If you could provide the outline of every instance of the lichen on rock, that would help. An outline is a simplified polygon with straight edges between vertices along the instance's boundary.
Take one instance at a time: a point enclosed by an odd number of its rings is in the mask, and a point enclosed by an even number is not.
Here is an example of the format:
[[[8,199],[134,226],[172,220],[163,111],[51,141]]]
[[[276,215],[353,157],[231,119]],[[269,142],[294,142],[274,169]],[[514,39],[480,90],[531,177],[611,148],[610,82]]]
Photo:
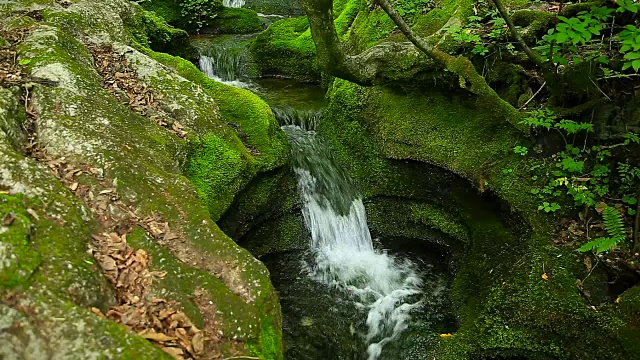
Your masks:
[[[277,359],[282,357],[280,307],[265,266],[221,231],[214,222],[246,184],[259,173],[285,165],[289,147],[268,106],[249,93],[204,81],[196,75],[189,77],[155,61],[152,49],[166,33],[173,40],[185,39],[185,33],[171,28],[132,2],[124,0],[83,0],[64,5],[54,1],[34,3],[26,0],[11,4],[3,24],[11,21],[15,29],[25,9],[37,12],[29,31],[17,47],[17,57],[29,74],[43,81],[30,87],[26,107],[35,126],[26,134],[17,125],[24,121],[23,105],[13,92],[2,89],[0,147],[0,216],[8,220],[1,227],[2,262],[0,294],[9,317],[29,320],[21,335],[2,335],[9,356],[22,353],[18,343],[48,352],[48,356],[162,358],[164,353],[140,336],[88,310],[94,306],[105,313],[115,303],[114,292],[87,250],[107,219],[121,219],[120,231],[131,231],[130,219],[158,219],[141,224],[154,234],[153,240],[132,243],[151,256],[152,265],[166,258],[166,269],[178,283],[157,281],[154,290],[202,325],[210,321],[217,340],[210,349],[221,356],[252,355]],[[221,172],[218,177],[207,175],[202,184],[188,174],[193,164],[210,168],[237,166],[244,171]],[[228,157],[204,156],[214,143],[233,155]],[[214,320],[208,301],[226,313]],[[103,204],[106,216],[93,216],[95,204]],[[179,272],[193,277],[188,287],[176,276]],[[24,152],[25,135],[35,140],[35,146]],[[194,303],[191,297],[196,292],[208,302]],[[107,52],[108,57],[94,51],[96,47]],[[115,61],[118,66],[103,66]],[[212,189],[204,195],[200,189]],[[86,328],[93,336],[84,336]]]

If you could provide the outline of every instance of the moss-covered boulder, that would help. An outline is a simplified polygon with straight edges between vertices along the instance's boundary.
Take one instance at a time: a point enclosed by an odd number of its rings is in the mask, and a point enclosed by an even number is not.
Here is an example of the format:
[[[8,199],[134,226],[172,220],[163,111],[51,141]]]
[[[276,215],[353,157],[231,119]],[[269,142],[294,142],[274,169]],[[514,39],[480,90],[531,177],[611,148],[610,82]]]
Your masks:
[[[245,0],[243,7],[250,9],[262,14],[269,15],[296,16],[304,15],[304,12],[297,0]]]
[[[129,235],[129,245],[151,255],[150,270],[166,271],[166,275],[152,284],[151,293],[175,303],[196,325],[210,330],[217,340],[209,343],[222,356],[256,356],[267,359],[282,358],[280,307],[266,268],[219,229],[215,222],[237,195],[257,174],[279,168],[287,162],[288,144],[267,104],[249,92],[213,82],[184,59],[154,52],[149,47],[157,24],[144,21],[149,14],[132,2],[121,0],[83,0],[66,7],[55,1],[22,1],[10,4],[3,22],[15,25],[33,8],[49,16],[35,16],[22,42],[16,46],[17,56],[31,76],[41,79],[29,92],[30,129],[37,130],[27,135],[36,141],[34,159],[21,155],[23,139],[18,135],[26,118],[12,91],[2,90],[0,165],[0,234],[3,248],[0,290],[4,317],[26,322],[17,330],[14,321],[3,322],[2,348],[10,359],[16,351],[41,348],[46,357],[70,356],[84,359],[96,356],[162,358],[164,353],[137,334],[88,310],[93,306],[105,312],[116,302],[114,291],[87,250],[95,234],[112,227]],[[69,175],[56,170],[61,164],[76,169]],[[106,196],[104,206],[95,203]],[[108,223],[120,219],[122,225]]]
[[[426,226],[442,230],[465,241],[451,295],[459,315],[460,327],[451,338],[442,338],[433,356],[445,359],[458,359],[518,355],[530,358],[588,359],[612,358],[622,359],[639,357],[628,344],[635,335],[633,325],[616,311],[619,305],[611,304],[600,310],[591,309],[574,283],[586,275],[576,253],[551,245],[552,228],[548,219],[538,212],[528,190],[531,186],[519,160],[510,149],[516,144],[525,141],[511,125],[492,116],[492,109],[480,107],[465,95],[437,88],[405,90],[387,87],[365,88],[337,79],[330,89],[331,102],[321,129],[335,148],[339,159],[348,167],[370,201],[373,226],[392,234],[393,216],[376,216],[381,197],[422,199],[429,192],[409,192],[410,184],[430,183],[428,179],[413,181],[401,174],[412,174],[398,165],[397,161],[415,161],[451,171],[467,181],[467,185],[494,194],[511,209],[507,215],[500,209],[497,214],[469,202],[470,195],[443,197],[447,216],[432,207],[409,202],[399,207],[397,199],[385,205],[384,209],[396,209],[403,224]],[[396,234],[420,238],[419,234]]]
[[[284,19],[271,24],[268,29],[258,36],[251,47],[251,52],[263,76],[282,76],[305,81],[319,81],[320,76],[315,57],[315,46],[311,37],[306,17],[297,17],[299,18]]]
[[[221,34],[247,34],[259,32],[263,30],[262,22],[255,11],[249,9],[239,8],[231,8],[225,7],[212,21],[207,24],[201,32]]]

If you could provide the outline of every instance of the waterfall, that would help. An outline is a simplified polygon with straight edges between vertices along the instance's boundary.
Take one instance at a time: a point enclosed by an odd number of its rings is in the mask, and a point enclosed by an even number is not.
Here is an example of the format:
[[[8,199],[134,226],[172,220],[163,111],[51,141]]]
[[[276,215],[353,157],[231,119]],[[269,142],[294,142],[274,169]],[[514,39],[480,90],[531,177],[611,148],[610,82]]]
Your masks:
[[[301,112],[275,111],[281,122],[288,125],[282,127],[288,135],[292,146],[292,160],[303,202],[303,214],[305,223],[311,234],[311,246],[314,262],[307,265],[313,279],[341,290],[362,310],[367,313],[365,322],[367,330],[365,337],[368,360],[376,360],[385,345],[398,337],[408,326],[411,311],[422,304],[414,298],[421,293],[422,282],[414,265],[410,261],[398,259],[374,248],[362,199],[345,172],[336,162],[330,150],[314,130],[319,116]]]
[[[240,80],[244,58],[246,56],[241,46],[234,47],[222,45],[209,47],[205,51],[201,50],[199,61],[200,68],[206,75],[215,80],[233,86],[243,88],[251,88],[251,84],[244,82]]]
[[[223,6],[227,7],[236,8],[240,8],[244,6],[245,2],[245,0],[223,0]]]

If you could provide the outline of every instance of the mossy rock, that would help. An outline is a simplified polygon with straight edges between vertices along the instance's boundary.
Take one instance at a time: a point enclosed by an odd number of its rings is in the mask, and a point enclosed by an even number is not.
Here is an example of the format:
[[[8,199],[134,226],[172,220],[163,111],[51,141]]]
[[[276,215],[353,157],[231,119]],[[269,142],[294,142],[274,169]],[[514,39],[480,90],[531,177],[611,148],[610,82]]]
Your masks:
[[[88,358],[101,356],[149,359],[166,359],[170,357],[143,338],[121,326],[94,314],[87,308],[96,307],[105,311],[115,302],[113,291],[87,250],[91,240],[91,234],[98,230],[95,222],[88,216],[89,212],[44,166],[14,151],[4,131],[0,132],[0,216],[3,220],[0,224],[0,297],[2,301],[0,308],[0,357],[28,359],[67,357]]]
[[[263,30],[262,22],[255,11],[249,9],[239,8],[230,8],[226,7],[221,11],[217,15],[201,32],[204,33],[227,34],[249,34],[259,32]]]
[[[270,15],[297,16],[304,15],[304,11],[297,0],[246,0],[243,7],[250,9],[262,14]]]
[[[256,38],[250,49],[263,76],[283,76],[303,81],[319,81],[320,76],[315,57],[315,46],[311,37],[306,17],[279,20],[272,24]]]
[[[242,309],[225,315],[227,324],[242,320],[251,330],[228,327],[222,338],[231,342],[243,338],[242,354],[277,359],[282,357],[279,302],[265,267],[220,230],[212,219],[230,205],[241,186],[217,189],[207,198],[184,174],[189,165],[197,160],[191,155],[205,153],[212,138],[235,156],[231,159],[208,158],[219,166],[238,165],[250,171],[239,173],[220,173],[220,176],[239,176],[230,180],[246,184],[258,173],[275,169],[287,162],[288,144],[269,107],[250,92],[229,87],[210,80],[185,59],[153,52],[133,36],[129,28],[144,11],[136,4],[123,0],[82,0],[63,10],[54,2],[41,5],[43,13],[50,12],[51,18],[34,25],[17,50],[19,60],[30,59],[25,69],[33,76],[51,80],[51,85],[35,85],[31,90],[31,103],[36,114],[39,146],[52,158],[63,158],[71,165],[92,167],[104,185],[91,176],[78,177],[79,186],[109,186],[115,189],[121,202],[139,217],[159,217],[181,236],[179,241],[164,242],[162,250],[140,240],[140,246],[150,253],[154,251],[197,283],[196,278],[218,279],[209,289],[214,300]],[[85,308],[94,306],[106,311],[114,300],[110,287],[86,251],[92,234],[99,231],[90,214],[51,174],[42,182],[36,180],[49,170],[14,151],[5,133],[6,125],[1,133],[0,192],[22,193],[28,198],[12,199],[8,206],[16,208],[15,235],[11,237],[11,246],[21,257],[19,266],[15,264],[2,276],[3,282],[16,288],[43,289],[43,293],[24,291],[24,306],[35,304],[44,309],[37,320],[48,326],[64,317],[68,307],[81,307],[77,316],[71,313],[68,319],[76,325],[81,318],[95,336],[77,341],[78,358],[92,357],[91,352],[108,346],[113,352],[122,351],[123,357],[162,358],[162,354],[148,342],[109,321],[100,319]],[[96,72],[93,56],[83,41],[98,39],[126,59],[136,76],[132,79],[154,92],[158,112],[171,124],[180,123],[186,135],[182,135],[148,117],[144,117],[104,89],[101,75]],[[173,61],[186,71],[180,74],[139,51]],[[10,5],[11,14],[18,14],[28,6],[28,0]],[[19,122],[19,106],[8,112],[14,124]],[[27,219],[36,232],[25,242]],[[187,310],[189,294],[175,291]],[[98,342],[107,331],[112,331],[102,346]],[[215,179],[201,188],[221,183]],[[34,248],[43,256],[31,257]],[[59,339],[47,332],[53,341]]]
[[[300,208],[300,203],[295,176],[289,168],[282,168],[277,170],[261,174],[248,185],[235,199],[232,205],[218,222],[222,230],[237,241],[241,240],[247,232],[260,226],[267,221],[297,212]]]
[[[388,174],[398,173],[398,167],[391,159],[415,161],[433,165],[455,173],[466,180],[469,188],[477,187],[491,192],[496,203],[505,202],[510,208],[511,215],[491,215],[492,211],[471,204],[462,196],[451,196],[439,206],[450,203],[457,209],[459,222],[469,231],[468,243],[458,260],[458,269],[453,286],[453,298],[460,321],[460,329],[450,338],[442,339],[433,356],[445,359],[505,356],[516,354],[530,358],[586,359],[614,358],[621,359],[637,356],[624,345],[626,331],[630,329],[624,318],[609,311],[597,312],[591,310],[575,285],[575,279],[583,277],[576,254],[550,245],[548,220],[536,211],[536,203],[527,190],[532,186],[522,172],[521,162],[510,149],[524,141],[517,130],[503,120],[494,117],[492,111],[464,95],[449,91],[446,95],[438,89],[405,90],[388,87],[364,88],[336,79],[330,89],[330,103],[321,130],[336,150],[337,156],[351,171],[367,198],[375,200],[374,196],[400,196],[402,187],[386,185]],[[423,197],[425,193],[416,192],[408,195],[410,199]],[[548,281],[540,277],[545,272],[551,277]],[[416,212],[406,217],[423,214],[418,207]],[[443,208],[454,214],[448,205]],[[427,218],[434,219],[428,210]],[[389,177],[394,184],[397,177]],[[501,169],[514,169],[510,173]]]

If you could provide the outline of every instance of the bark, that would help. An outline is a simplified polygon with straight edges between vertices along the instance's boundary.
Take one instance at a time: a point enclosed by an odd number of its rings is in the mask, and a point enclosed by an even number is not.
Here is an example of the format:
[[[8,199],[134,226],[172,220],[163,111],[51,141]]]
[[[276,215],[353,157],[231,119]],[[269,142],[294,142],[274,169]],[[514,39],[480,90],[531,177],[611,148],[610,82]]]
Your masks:
[[[325,73],[365,86],[370,86],[396,80],[413,79],[417,72],[434,70],[433,64],[410,44],[404,43],[386,43],[375,46],[357,55],[349,55],[343,49],[333,21],[333,0],[301,0],[302,6],[308,16],[313,38],[316,45],[317,58],[319,67]],[[405,73],[401,74],[396,68],[401,59],[405,60],[403,69]],[[407,59],[413,59],[413,63],[405,63]]]

